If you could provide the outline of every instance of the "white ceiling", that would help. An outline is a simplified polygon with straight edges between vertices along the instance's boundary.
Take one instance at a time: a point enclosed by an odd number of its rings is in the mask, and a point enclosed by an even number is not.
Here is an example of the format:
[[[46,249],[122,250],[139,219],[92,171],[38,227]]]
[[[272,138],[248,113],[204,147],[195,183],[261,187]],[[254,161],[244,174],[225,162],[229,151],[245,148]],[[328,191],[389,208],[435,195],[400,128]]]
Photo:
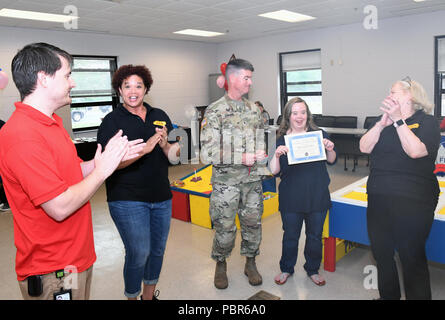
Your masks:
[[[412,0],[37,0],[0,0],[0,8],[7,8],[63,14],[65,6],[70,5],[77,7],[79,17],[77,30],[69,30],[69,32],[91,32],[107,34],[200,41],[216,43],[316,28],[362,22],[367,14],[363,12],[364,6],[371,5],[377,6],[379,19],[445,10],[445,0],[429,0],[417,3]],[[300,23],[288,23],[259,17],[257,14],[285,9],[316,17],[317,19]],[[57,30],[66,30],[62,24],[0,17],[0,26],[5,26]],[[206,38],[172,34],[176,31],[191,28],[225,33],[221,37]]]

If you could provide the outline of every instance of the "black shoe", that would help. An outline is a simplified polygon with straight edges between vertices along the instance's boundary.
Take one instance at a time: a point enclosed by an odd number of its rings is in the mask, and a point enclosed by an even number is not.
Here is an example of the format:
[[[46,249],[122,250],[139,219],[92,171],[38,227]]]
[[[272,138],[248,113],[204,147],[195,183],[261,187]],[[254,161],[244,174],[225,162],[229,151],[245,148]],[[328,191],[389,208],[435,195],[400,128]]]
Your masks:
[[[153,295],[152,300],[153,301],[159,301],[159,299],[157,298],[159,295],[160,291],[158,290],[156,290]],[[142,294],[140,297],[140,300],[144,300]]]

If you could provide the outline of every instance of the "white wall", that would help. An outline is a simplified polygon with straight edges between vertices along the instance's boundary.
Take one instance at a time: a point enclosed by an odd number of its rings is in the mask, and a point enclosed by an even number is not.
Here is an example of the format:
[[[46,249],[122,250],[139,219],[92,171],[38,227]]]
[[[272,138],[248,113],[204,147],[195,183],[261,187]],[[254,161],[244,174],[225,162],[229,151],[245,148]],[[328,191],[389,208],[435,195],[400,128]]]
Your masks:
[[[208,74],[218,72],[219,65],[215,64],[216,45],[197,42],[156,39],[92,34],[67,31],[53,31],[0,27],[1,40],[0,45],[0,67],[9,74],[10,81],[7,88],[0,90],[0,119],[7,120],[15,109],[13,103],[19,100],[19,94],[13,82],[10,67],[12,59],[18,50],[27,44],[34,42],[47,42],[55,45],[73,54],[109,55],[118,56],[118,65],[129,64],[144,64],[151,70],[154,81],[153,85],[145,100],[153,106],[160,108],[167,112],[173,122],[182,125],[189,125],[185,113],[185,107],[208,104]],[[58,112],[64,120],[64,124],[69,133],[72,135],[69,108],[65,107]]]
[[[9,73],[10,63],[17,50],[30,42],[43,41],[57,45],[73,54],[117,55],[119,65],[130,63],[147,65],[153,72],[154,84],[146,99],[153,106],[163,108],[175,123],[187,125],[184,109],[188,106],[208,104],[208,74],[219,72],[219,65],[228,60],[233,53],[238,57],[251,61],[255,67],[253,87],[249,96],[251,100],[261,100],[273,118],[277,118],[279,111],[278,53],[283,52],[321,48],[322,57],[323,87],[323,112],[327,115],[355,115],[359,117],[359,127],[367,115],[378,115],[380,104],[394,81],[407,75],[423,84],[432,100],[434,83],[434,36],[445,35],[445,10],[434,13],[408,16],[379,21],[378,30],[365,30],[361,23],[285,34],[219,44],[208,44],[197,42],[103,35],[86,33],[38,30],[0,27],[0,67]],[[0,92],[0,118],[6,121],[14,110],[13,102],[18,100],[18,93],[11,79],[8,87]],[[71,132],[68,107],[61,111],[67,131]]]
[[[355,115],[359,117],[359,127],[363,123],[365,115],[380,115],[379,107],[393,82],[408,75],[423,84],[433,103],[434,85],[434,36],[445,35],[445,10],[434,13],[379,20],[378,30],[365,30],[361,23],[285,34],[248,40],[225,43],[218,45],[218,55],[219,63],[227,60],[234,53],[237,57],[249,60],[254,66],[253,86],[250,95],[250,100],[261,100],[273,118],[277,118],[279,111],[278,53],[285,52],[320,48],[322,56],[323,106],[323,113],[327,115]]]

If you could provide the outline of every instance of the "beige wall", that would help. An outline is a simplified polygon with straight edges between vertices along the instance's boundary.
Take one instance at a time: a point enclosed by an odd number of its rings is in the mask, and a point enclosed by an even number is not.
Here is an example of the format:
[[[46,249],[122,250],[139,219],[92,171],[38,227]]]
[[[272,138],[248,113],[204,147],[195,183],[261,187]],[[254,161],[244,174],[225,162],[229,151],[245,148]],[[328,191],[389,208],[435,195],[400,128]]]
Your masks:
[[[34,42],[47,42],[58,46],[72,54],[97,55],[107,55],[118,56],[118,65],[129,64],[144,64],[151,69],[154,81],[152,88],[146,97],[147,102],[166,111],[174,123],[185,125],[189,124],[185,115],[185,108],[189,106],[208,104],[208,74],[218,72],[219,65],[215,65],[216,45],[197,42],[168,40],[91,34],[68,31],[53,31],[18,28],[8,28],[0,27],[1,40],[0,45],[0,68],[9,73],[10,81],[7,88],[0,91],[0,118],[4,120],[8,119],[14,110],[13,103],[19,99],[19,94],[13,83],[10,68],[11,61],[16,52],[26,44]],[[64,125],[71,134],[70,112],[67,106],[58,111],[64,120]]]
[[[250,96],[251,100],[261,100],[273,118],[277,117],[279,109],[278,53],[321,48],[322,68],[323,113],[327,115],[357,115],[360,126],[366,116],[380,114],[379,107],[393,82],[408,75],[424,85],[432,101],[434,90],[434,36],[445,35],[445,10],[434,13],[415,15],[378,21],[378,30],[366,30],[361,23],[285,34],[242,41],[231,42],[218,45],[218,56],[220,63],[234,54],[238,57],[250,60],[255,68],[252,91]]]
[[[255,68],[252,90],[249,95],[251,100],[261,100],[273,118],[278,118],[279,107],[278,53],[283,52],[321,48],[322,53],[323,99],[324,114],[337,115],[357,115],[361,126],[365,116],[379,114],[378,106],[387,94],[391,83],[408,75],[422,83],[433,101],[434,73],[434,36],[445,35],[445,10],[434,13],[407,16],[379,21],[378,30],[365,30],[361,23],[285,34],[219,44],[208,44],[197,42],[103,35],[65,31],[53,31],[0,27],[0,67],[9,72],[10,62],[16,51],[27,43],[44,41],[57,45],[73,54],[117,55],[119,65],[130,63],[147,65],[153,72],[154,84],[146,100],[154,106],[164,109],[176,124],[187,125],[188,121],[184,111],[186,107],[208,104],[208,74],[219,72],[219,65],[233,54],[251,61]],[[18,99],[18,93],[11,80],[9,86],[0,92],[0,119],[7,120],[14,109],[12,103]],[[71,132],[68,107],[61,110],[67,129]]]

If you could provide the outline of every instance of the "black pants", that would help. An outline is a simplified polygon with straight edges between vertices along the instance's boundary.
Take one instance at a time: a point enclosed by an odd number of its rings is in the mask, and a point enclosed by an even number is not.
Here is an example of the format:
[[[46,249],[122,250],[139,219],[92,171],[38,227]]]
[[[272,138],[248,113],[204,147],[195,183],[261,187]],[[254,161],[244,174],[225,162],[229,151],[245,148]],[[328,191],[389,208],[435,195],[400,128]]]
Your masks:
[[[399,197],[395,196],[368,194],[367,221],[368,235],[370,240],[372,252],[377,264],[378,276],[378,287],[381,299],[400,299],[401,295],[397,267],[394,259],[395,249],[399,254],[403,275],[406,299],[431,299],[431,293],[429,273],[425,250],[425,246],[434,218],[435,205],[431,205],[406,197]]]

